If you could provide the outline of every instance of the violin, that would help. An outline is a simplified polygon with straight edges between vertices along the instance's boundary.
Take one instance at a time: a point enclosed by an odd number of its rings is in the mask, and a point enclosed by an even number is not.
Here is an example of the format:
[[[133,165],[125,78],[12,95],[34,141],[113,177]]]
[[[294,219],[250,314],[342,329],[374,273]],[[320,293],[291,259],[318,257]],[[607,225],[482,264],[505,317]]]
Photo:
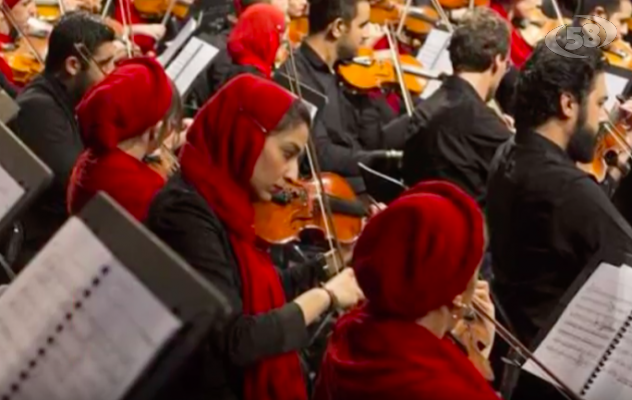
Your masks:
[[[378,88],[382,89],[390,85],[399,85],[399,78],[393,61],[383,55],[388,53],[374,51],[363,47],[355,59],[351,62],[339,65],[338,72],[341,77],[348,85],[357,90],[365,91]],[[407,90],[413,94],[419,96],[423,91],[427,82],[415,75],[404,71],[403,76],[404,84]],[[402,65],[422,69],[421,63],[412,56],[405,54],[400,54],[399,58]]]
[[[296,18],[292,18],[288,26],[288,38],[293,47],[298,46],[302,41],[304,37],[306,37],[309,32],[309,22],[306,16]]]
[[[134,0],[133,5],[143,18],[152,19],[157,19],[169,14],[173,15],[180,19],[183,19],[187,17],[190,11],[191,6],[191,2],[186,0]]]
[[[328,227],[329,219],[324,217],[323,208],[324,202],[321,202],[318,193],[317,181],[313,179],[292,180],[287,178],[285,183],[272,197],[272,201],[255,203],[255,232],[258,238],[270,245],[286,243],[295,240],[299,240],[306,234],[314,233],[326,240],[336,239],[342,245],[354,244],[361,232],[363,225],[363,218],[368,217],[368,212],[364,205],[356,196],[353,190],[344,178],[332,173],[322,173],[320,177],[325,191],[324,196],[332,211],[331,220],[333,227]],[[335,233],[335,237],[328,237]]]
[[[489,6],[490,0],[439,0],[439,4],[444,8],[454,10],[454,9],[479,7],[482,6]]]
[[[462,347],[468,358],[487,381],[493,381],[495,377],[493,370],[487,356],[482,353],[483,349],[491,347],[491,343],[485,343],[482,339],[491,337],[489,330],[483,319],[478,315],[474,313],[470,313],[460,320],[449,336],[456,344]]]
[[[438,12],[432,7],[426,6],[418,7],[409,7],[403,22],[403,28],[408,35],[417,38],[423,38],[437,25],[440,20]],[[381,0],[371,5],[370,22],[381,25],[390,24],[398,24],[402,16],[402,8],[404,5],[404,0]]]
[[[604,48],[604,54],[608,60],[610,64],[623,68],[628,69],[632,69],[632,47],[627,42],[617,37],[614,41]]]
[[[554,18],[550,18],[545,15],[540,7],[535,7],[530,10],[521,18],[517,22],[518,31],[527,44],[534,48],[538,42],[544,39],[547,34],[562,24],[559,19]],[[573,21],[569,19],[563,19],[563,24],[569,24]]]

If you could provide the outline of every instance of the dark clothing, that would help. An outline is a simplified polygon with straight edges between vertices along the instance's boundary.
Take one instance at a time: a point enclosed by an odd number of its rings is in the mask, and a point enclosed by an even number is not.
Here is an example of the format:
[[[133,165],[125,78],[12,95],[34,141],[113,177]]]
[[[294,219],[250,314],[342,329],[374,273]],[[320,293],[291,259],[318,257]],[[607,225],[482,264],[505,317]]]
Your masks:
[[[4,90],[9,96],[10,97],[14,99],[17,97],[19,91],[18,87],[13,84],[1,71],[0,74],[0,89]]]
[[[232,64],[232,61],[226,49],[227,40],[231,27],[227,21],[226,26],[221,31],[212,34],[205,31],[199,36],[208,43],[217,48],[219,52],[213,59],[205,71],[199,75],[193,83],[190,98],[189,100],[198,108],[203,106],[219,87],[219,84],[224,81],[226,75]]]
[[[297,72],[302,83],[327,97],[327,103],[321,111],[318,119],[312,129],[312,135],[316,151],[323,171],[335,172],[348,179],[358,194],[366,189],[360,175],[359,161],[370,166],[373,159],[383,154],[382,149],[401,149],[408,135],[408,129],[401,129],[386,133],[384,124],[389,121],[378,121],[383,114],[383,109],[375,105],[375,99],[359,99],[358,95],[350,95],[344,88],[337,75],[331,72],[328,66],[305,41],[294,55]],[[283,72],[290,70],[288,62],[278,69]],[[368,111],[373,107],[378,114]],[[389,138],[387,143],[380,138]]]
[[[632,251],[632,229],[617,211],[604,191],[590,176],[578,169],[561,148],[541,135],[529,131],[517,133],[515,144],[509,143],[500,149],[489,182],[487,202],[496,293],[519,337],[529,344],[539,329],[545,325],[550,314],[573,281],[598,251],[613,252]]]
[[[226,51],[224,51],[227,58],[228,56],[227,62],[224,60],[217,64],[213,63],[207,71],[207,81],[209,94],[209,98],[213,96],[222,86],[233,78],[244,73],[249,73],[261,77],[270,79],[266,77],[255,67],[250,65],[239,65],[232,62]],[[221,54],[221,51],[218,55],[218,58]]]
[[[239,269],[226,230],[203,197],[179,175],[175,175],[152,202],[146,222],[147,226],[203,276],[225,295],[234,312],[224,327],[213,334],[206,349],[200,351],[199,357],[188,367],[187,381],[180,389],[177,399],[242,399],[243,369],[263,358],[302,348],[308,344],[308,335],[303,314],[296,303],[288,303],[281,308],[256,316],[242,314],[241,280]],[[290,295],[294,295],[297,287],[309,286],[322,266],[311,263],[283,271],[281,277]]]
[[[411,186],[423,180],[442,179],[454,182],[474,197],[481,205],[485,204],[488,175],[492,160],[498,147],[510,138],[512,134],[500,118],[481,98],[470,83],[456,76],[450,76],[432,96],[417,106],[415,120],[416,134],[409,139],[405,145],[402,174],[406,185]]]
[[[16,267],[20,268],[37,252],[65,221],[67,217],[66,190],[75,162],[83,149],[79,128],[75,118],[74,108],[75,104],[61,83],[54,76],[44,73],[27,85],[16,99],[20,109],[16,117],[9,122],[9,126],[15,133],[54,173],[54,180],[49,188],[26,213],[23,218],[25,237],[22,250],[16,262]]]

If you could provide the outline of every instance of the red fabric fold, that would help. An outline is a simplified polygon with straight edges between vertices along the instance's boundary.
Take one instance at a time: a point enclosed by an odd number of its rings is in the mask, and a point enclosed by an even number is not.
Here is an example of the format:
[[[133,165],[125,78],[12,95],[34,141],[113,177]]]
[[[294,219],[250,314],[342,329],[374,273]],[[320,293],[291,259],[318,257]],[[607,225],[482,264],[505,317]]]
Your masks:
[[[519,69],[521,69],[523,65],[532,53],[533,49],[523,38],[518,30],[509,19],[507,12],[501,4],[491,2],[490,8],[495,11],[504,19],[509,23],[511,31],[511,43],[510,58],[513,64]]]
[[[195,187],[208,203],[227,229],[231,244],[239,265],[242,284],[243,314],[256,315],[281,307],[285,304],[284,292],[278,275],[267,253],[257,248],[254,230],[254,211],[251,201],[250,182],[256,162],[263,149],[267,133],[275,128],[296,98],[273,82],[248,74],[242,74],[223,86],[209,102],[200,110],[188,132],[187,139],[181,154],[181,169],[183,177]],[[307,398],[298,356],[295,351],[266,358],[246,368],[244,382],[244,400],[303,400]]]
[[[233,62],[240,65],[250,65],[255,67],[267,77],[271,77],[277,53],[281,43],[281,38],[285,28],[285,16],[279,8],[270,4],[258,3],[249,7],[241,14],[237,23],[228,37],[227,48]]]
[[[464,292],[482,259],[484,248],[483,216],[475,201],[455,185],[444,182],[423,182],[408,191],[368,222],[354,249],[353,267],[359,284],[368,300],[362,308],[342,317],[337,323],[324,358],[316,391],[316,400],[378,400],[389,399],[476,400],[499,400],[486,381],[467,358],[453,345],[438,337],[416,322],[430,312],[452,304],[456,296]]]

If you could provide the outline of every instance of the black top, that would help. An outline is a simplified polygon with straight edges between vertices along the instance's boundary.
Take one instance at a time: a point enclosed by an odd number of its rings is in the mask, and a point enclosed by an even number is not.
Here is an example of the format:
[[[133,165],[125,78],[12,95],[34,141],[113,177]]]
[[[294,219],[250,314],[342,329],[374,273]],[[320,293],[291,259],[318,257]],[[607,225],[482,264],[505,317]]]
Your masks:
[[[509,143],[500,149],[490,177],[487,201],[496,292],[519,336],[527,342],[531,341],[538,330],[545,325],[550,314],[570,285],[599,250],[613,254],[632,250],[632,229],[617,211],[604,191],[590,176],[578,169],[561,148],[536,132],[525,131],[517,134],[515,144]]]
[[[234,311],[228,322],[210,338],[208,347],[200,351],[199,358],[193,361],[186,375],[187,379],[178,392],[178,400],[199,399],[242,399],[244,368],[266,357],[302,348],[308,344],[308,334],[303,314],[297,304],[291,302],[278,309],[255,316],[243,315],[240,272],[225,228],[201,195],[177,173],[158,194],[151,205],[146,222],[147,226],[203,276],[225,295]],[[292,292],[296,286],[307,286],[315,280],[320,265],[312,263],[289,269],[282,273],[281,279],[288,284],[285,292]]]
[[[328,101],[312,129],[312,135],[322,170],[337,173],[346,178],[358,193],[366,190],[359,173],[358,161],[370,165],[372,160],[379,153],[371,151],[379,147],[386,148],[401,148],[408,132],[406,129],[387,134],[383,132],[386,121],[381,119],[395,116],[384,112],[384,108],[376,104],[376,101],[366,98],[360,99],[358,95],[352,95],[347,92],[336,74],[332,73],[329,67],[305,41],[295,53],[294,58],[298,75],[302,83],[327,97]],[[278,69],[292,77],[293,73],[288,61]],[[395,143],[385,143],[383,137]]]
[[[70,97],[67,91],[55,77],[44,73],[27,85],[16,99],[20,109],[17,115],[9,122],[9,126],[14,132],[54,173],[54,179],[50,187],[28,211],[22,219],[26,236],[23,248],[16,262],[16,267],[19,268],[30,259],[63,223],[67,219],[66,190],[75,162],[83,149],[79,128],[75,118],[74,108],[76,104]]]
[[[11,98],[15,99],[17,96],[19,91],[17,87],[11,82],[9,80],[4,74],[0,72],[0,89],[4,90]]]
[[[404,149],[403,176],[407,185],[411,186],[423,180],[434,179],[446,179],[457,184],[469,193],[483,206],[485,201],[488,174],[491,162],[498,147],[509,139],[513,135],[492,109],[487,106],[470,83],[456,76],[450,76],[432,96],[417,106],[415,118],[416,134],[408,140]]]

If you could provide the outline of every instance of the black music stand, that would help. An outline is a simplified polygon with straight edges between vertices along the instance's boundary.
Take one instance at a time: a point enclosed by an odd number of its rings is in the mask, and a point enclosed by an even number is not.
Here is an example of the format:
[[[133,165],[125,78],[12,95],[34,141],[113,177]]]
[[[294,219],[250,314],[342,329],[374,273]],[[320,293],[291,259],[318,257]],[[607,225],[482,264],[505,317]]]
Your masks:
[[[11,131],[4,123],[0,122],[0,167],[22,188],[23,192],[18,198],[11,202],[4,211],[0,209],[0,237],[8,237],[13,224],[19,217],[48,186],[54,177],[52,171],[29,150]],[[0,283],[5,283],[13,279],[14,275],[1,254],[0,263],[4,267],[0,269]],[[6,191],[0,190],[0,196],[9,196]],[[0,204],[8,201],[0,199]],[[0,184],[0,189],[5,185]]]
[[[179,256],[162,242],[104,193],[99,193],[77,215],[98,238],[134,276],[182,321],[183,326],[161,351],[125,396],[124,400],[147,400],[154,399],[167,387],[178,379],[185,363],[209,335],[209,331],[231,311],[228,302],[222,294],[195,271]]]

